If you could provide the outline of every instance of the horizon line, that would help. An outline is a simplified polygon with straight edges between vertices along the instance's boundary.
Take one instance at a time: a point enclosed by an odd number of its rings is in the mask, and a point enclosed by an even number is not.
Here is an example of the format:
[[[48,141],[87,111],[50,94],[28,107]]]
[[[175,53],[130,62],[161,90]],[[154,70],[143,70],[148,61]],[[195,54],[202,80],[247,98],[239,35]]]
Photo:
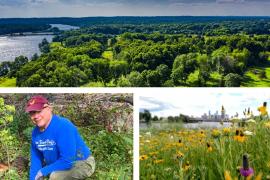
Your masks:
[[[157,15],[148,15],[142,16],[126,15],[123,15],[119,16],[77,16],[42,16],[24,17],[8,17],[0,18],[1,19],[23,19],[40,18],[74,18],[72,19],[81,18],[109,18],[126,17],[140,17],[144,18],[159,17],[240,17],[244,18],[255,17],[262,18],[262,17],[266,18],[270,18],[270,15],[240,15],[242,16],[236,15],[212,15],[208,16],[202,15],[180,15],[176,16],[170,15],[161,15],[163,16]]]

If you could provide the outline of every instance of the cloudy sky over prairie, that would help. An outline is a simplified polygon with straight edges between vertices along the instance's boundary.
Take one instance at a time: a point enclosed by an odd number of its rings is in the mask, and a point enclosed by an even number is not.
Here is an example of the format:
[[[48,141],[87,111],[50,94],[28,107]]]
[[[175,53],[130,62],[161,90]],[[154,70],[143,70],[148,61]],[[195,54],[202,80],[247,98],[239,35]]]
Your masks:
[[[234,16],[270,16],[270,0],[0,0],[0,18],[9,17],[74,17],[97,16],[178,16],[182,15],[205,16],[211,15],[223,16],[231,15]]]
[[[210,110],[212,114],[218,111],[220,115],[222,105],[225,107],[226,113],[231,116],[236,114],[236,111],[243,118],[243,111],[249,107],[253,111],[254,115],[259,115],[257,108],[262,105],[265,100],[268,104],[268,112],[270,105],[270,91],[267,89],[249,88],[227,88],[223,89],[217,88],[185,88],[177,89],[173,88],[165,91],[164,89],[160,90],[152,90],[148,92],[144,92],[140,94],[140,104],[139,102],[140,111],[143,111],[143,109],[147,109],[154,115],[167,117],[168,116],[178,116],[180,113],[194,116],[199,117]]]

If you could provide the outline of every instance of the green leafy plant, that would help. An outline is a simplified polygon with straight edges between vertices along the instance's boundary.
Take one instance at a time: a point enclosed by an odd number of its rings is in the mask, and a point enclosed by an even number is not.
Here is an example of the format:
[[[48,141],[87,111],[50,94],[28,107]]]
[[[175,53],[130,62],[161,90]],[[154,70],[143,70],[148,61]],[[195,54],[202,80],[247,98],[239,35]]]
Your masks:
[[[0,98],[0,128],[1,126],[0,131],[0,159],[8,164],[9,170],[7,174],[7,176],[14,174],[15,173],[9,173],[11,164],[11,161],[16,157],[16,153],[17,141],[15,136],[11,134],[10,130],[7,128],[8,124],[12,122],[13,120],[13,115],[15,111],[15,107],[10,105],[5,105],[4,99],[2,98]]]

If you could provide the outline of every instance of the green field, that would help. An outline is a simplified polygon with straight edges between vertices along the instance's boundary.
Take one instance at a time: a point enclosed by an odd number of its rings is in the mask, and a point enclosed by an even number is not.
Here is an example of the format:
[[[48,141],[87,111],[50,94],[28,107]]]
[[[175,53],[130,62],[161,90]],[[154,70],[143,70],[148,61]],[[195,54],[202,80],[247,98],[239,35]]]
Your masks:
[[[109,50],[107,50],[103,52],[102,55],[102,56],[104,59],[113,60],[113,52]]]
[[[241,86],[248,87],[269,87],[270,85],[270,61],[263,66],[253,67],[248,70],[244,75],[243,78],[243,83],[242,81]],[[265,71],[265,73],[266,77],[262,78],[261,76],[260,78],[260,73],[262,72]]]
[[[10,78],[12,79],[8,78],[0,78],[0,87],[16,87],[16,78]]]

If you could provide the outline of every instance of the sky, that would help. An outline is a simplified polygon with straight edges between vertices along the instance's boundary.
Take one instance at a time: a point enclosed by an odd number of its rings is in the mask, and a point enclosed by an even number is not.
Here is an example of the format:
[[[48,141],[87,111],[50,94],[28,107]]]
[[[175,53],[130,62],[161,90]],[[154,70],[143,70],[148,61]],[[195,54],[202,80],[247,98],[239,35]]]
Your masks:
[[[0,0],[0,18],[19,17],[77,17],[100,16],[180,16],[184,15],[197,16],[270,16],[270,0]]]
[[[234,115],[238,112],[239,116],[243,118],[243,113],[244,109],[250,108],[254,115],[259,115],[257,108],[262,105],[265,100],[268,104],[268,112],[270,105],[270,93],[269,89],[261,88],[221,88],[174,88],[165,90],[164,89],[158,90],[152,90],[148,92],[141,92],[139,98],[139,107],[141,113],[144,109],[148,109],[153,115],[157,115],[158,117],[179,116],[179,113],[192,116],[199,117],[210,110],[213,115],[217,110],[220,114],[222,105],[224,106],[226,113],[230,115],[230,117]]]

